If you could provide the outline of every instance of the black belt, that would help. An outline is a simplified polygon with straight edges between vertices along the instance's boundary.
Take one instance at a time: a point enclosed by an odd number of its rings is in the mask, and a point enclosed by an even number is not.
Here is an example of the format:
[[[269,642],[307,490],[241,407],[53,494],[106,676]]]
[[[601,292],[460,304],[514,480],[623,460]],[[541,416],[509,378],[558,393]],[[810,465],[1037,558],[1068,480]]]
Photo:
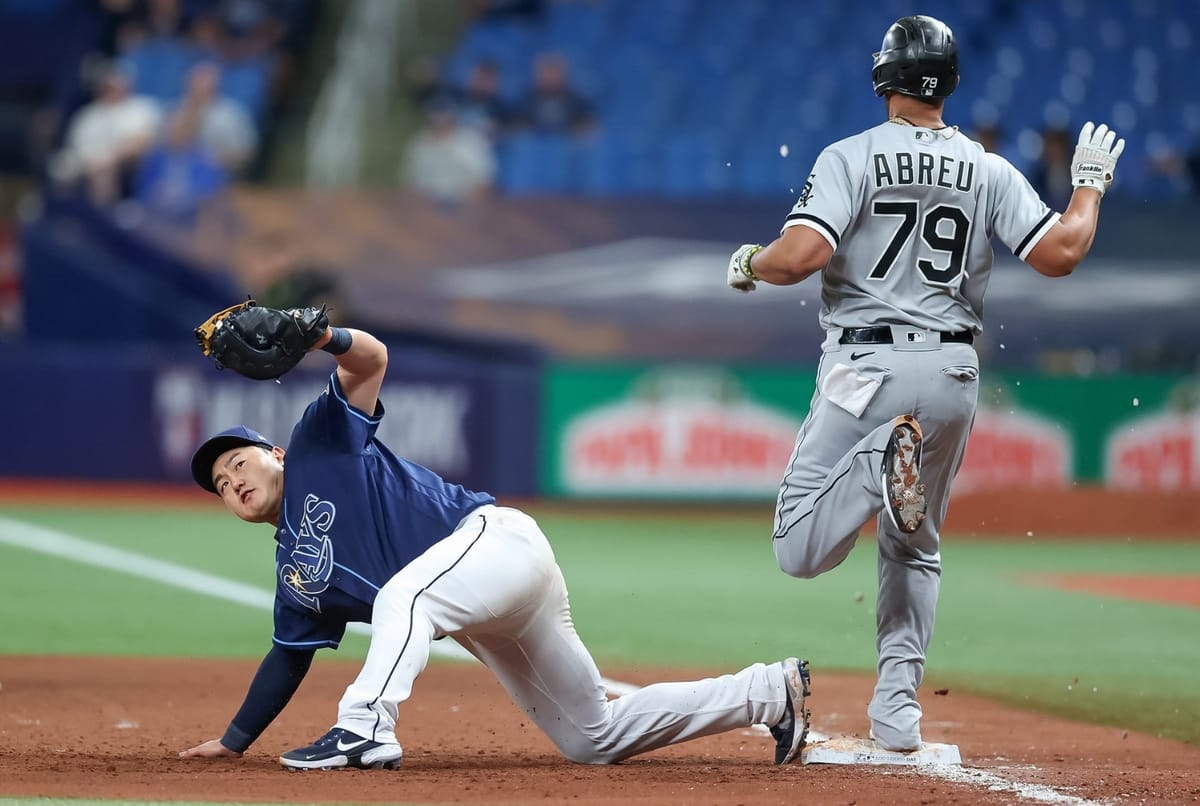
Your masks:
[[[876,327],[852,328],[844,328],[838,343],[844,345],[857,344],[893,344],[892,329],[888,326],[874,326]],[[944,343],[948,342],[973,344],[973,333],[968,330],[954,332],[940,332],[940,340]]]

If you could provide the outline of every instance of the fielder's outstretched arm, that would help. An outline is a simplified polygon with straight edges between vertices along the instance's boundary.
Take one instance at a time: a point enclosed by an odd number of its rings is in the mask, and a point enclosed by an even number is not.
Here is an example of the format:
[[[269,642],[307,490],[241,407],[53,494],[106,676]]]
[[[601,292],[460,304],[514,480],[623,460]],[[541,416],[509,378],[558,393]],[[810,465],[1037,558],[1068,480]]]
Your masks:
[[[368,414],[374,413],[380,389],[387,369],[388,357],[386,345],[370,334],[357,329],[329,327],[326,332],[315,344],[313,349],[321,349],[333,354],[338,364],[338,380],[350,405]]]
[[[264,658],[248,690],[242,705],[220,739],[213,739],[179,753],[184,758],[240,757],[289,702],[310,668],[315,650],[286,649],[275,644]]]

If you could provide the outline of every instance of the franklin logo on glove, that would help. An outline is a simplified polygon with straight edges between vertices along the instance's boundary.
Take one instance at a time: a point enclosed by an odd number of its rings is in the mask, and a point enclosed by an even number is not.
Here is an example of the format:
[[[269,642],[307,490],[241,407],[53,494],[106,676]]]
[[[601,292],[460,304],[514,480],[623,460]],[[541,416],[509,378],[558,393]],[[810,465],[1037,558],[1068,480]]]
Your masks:
[[[1097,190],[1103,196],[1113,182],[1116,163],[1125,147],[1125,139],[1116,140],[1116,134],[1105,123],[1096,128],[1090,120],[1081,129],[1071,167],[1072,183],[1074,187],[1084,187]]]

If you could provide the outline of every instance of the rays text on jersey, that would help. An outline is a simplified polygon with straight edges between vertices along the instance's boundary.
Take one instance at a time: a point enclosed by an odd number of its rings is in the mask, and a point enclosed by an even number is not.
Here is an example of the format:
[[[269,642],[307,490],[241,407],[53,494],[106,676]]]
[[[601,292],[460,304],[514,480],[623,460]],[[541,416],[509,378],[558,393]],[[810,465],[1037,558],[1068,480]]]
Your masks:
[[[915,154],[908,152],[876,153],[872,156],[875,188],[899,185],[918,185],[951,189],[969,193],[972,189],[976,163],[946,155],[937,156],[923,151]]]

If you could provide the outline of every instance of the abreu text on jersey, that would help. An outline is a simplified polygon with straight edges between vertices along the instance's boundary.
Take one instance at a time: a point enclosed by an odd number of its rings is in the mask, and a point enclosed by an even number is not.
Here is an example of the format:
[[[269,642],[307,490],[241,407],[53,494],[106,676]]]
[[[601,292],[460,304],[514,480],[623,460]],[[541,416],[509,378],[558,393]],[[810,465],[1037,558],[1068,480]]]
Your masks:
[[[920,185],[971,192],[976,164],[972,161],[963,161],[947,155],[937,156],[922,152],[916,154],[916,166],[914,167],[914,154],[907,152],[898,152],[893,154],[873,153],[874,181],[876,189],[886,186],[901,185]]]

